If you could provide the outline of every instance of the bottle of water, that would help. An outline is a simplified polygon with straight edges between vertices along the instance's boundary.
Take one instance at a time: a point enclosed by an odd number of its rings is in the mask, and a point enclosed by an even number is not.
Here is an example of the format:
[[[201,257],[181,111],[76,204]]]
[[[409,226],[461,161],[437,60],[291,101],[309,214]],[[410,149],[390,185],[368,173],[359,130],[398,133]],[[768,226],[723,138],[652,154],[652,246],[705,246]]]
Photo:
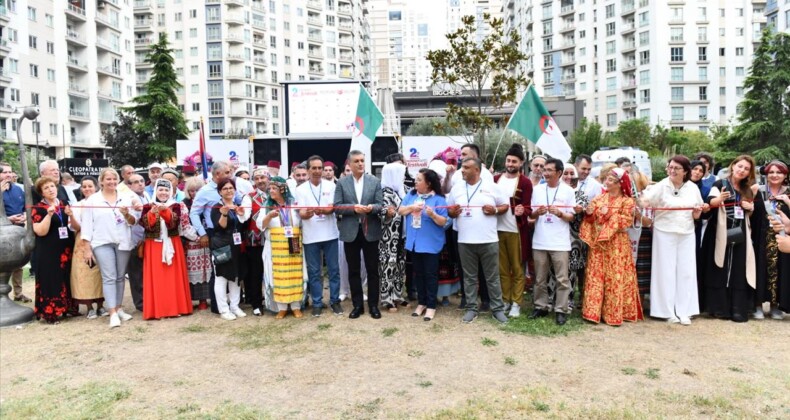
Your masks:
[[[422,228],[421,227],[421,221],[422,211],[420,210],[421,211],[416,211],[412,213],[412,227],[416,229]],[[418,194],[415,200],[415,204],[420,204],[424,203],[424,199],[420,196]]]

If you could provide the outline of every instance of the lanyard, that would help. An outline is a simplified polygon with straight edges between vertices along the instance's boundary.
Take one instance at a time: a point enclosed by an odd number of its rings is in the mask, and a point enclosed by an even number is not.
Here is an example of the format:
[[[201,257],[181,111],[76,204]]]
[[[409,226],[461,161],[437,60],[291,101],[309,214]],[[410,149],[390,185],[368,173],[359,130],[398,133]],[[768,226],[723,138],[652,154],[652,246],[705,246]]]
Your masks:
[[[312,185],[312,183],[309,183],[309,188],[311,192],[311,193],[315,199],[318,206],[321,206],[320,199],[321,195],[322,197],[322,192],[323,182],[319,180],[320,185],[319,186],[319,192],[317,196],[313,190]]]
[[[546,193],[546,205],[550,206],[553,205],[556,200],[556,198],[559,188],[559,184],[556,188],[554,196],[551,203],[549,203],[548,198],[548,190],[549,188],[547,184]]]
[[[467,207],[471,206],[471,201],[472,199],[475,195],[479,188],[482,183],[482,178],[478,183],[473,192],[471,196],[469,194],[469,186],[468,182],[466,185],[467,203]]]
[[[55,213],[58,217],[60,222],[60,226],[63,226],[63,219],[61,211],[59,207],[59,201],[56,199],[54,204],[50,204],[46,199],[42,200],[47,204],[50,205],[54,205],[55,207]]]
[[[283,209],[282,207],[278,206],[278,211],[282,220],[283,224],[283,227],[287,226],[291,226],[290,221],[290,213],[289,215],[290,210],[288,209]]]

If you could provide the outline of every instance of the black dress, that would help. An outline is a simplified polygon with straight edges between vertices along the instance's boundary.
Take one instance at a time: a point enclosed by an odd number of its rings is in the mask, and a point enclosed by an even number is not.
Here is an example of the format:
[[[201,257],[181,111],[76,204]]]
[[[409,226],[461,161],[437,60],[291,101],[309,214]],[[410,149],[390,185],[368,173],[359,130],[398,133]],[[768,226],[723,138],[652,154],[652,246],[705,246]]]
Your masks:
[[[703,273],[704,304],[700,312],[706,312],[717,318],[729,319],[733,318],[738,321],[746,321],[754,309],[754,290],[748,283],[746,277],[746,263],[747,241],[736,244],[726,244],[723,267],[718,267],[715,262],[715,246],[718,220],[721,212],[717,208],[710,211],[710,219],[704,233],[702,245],[702,259],[705,265]],[[724,202],[727,228],[739,227],[746,232],[746,218],[750,218],[750,225],[754,227],[755,217],[755,211],[750,214],[744,211],[744,219],[735,219],[735,212],[736,196],[734,195]],[[717,180],[713,185],[721,192],[723,180]],[[732,192],[732,187],[728,182],[727,189]],[[755,202],[755,210],[760,203]],[[715,197],[709,196],[708,202]]]
[[[755,199],[754,223],[752,227],[752,237],[755,245],[757,273],[756,280],[755,306],[760,305],[764,302],[770,302],[772,306],[778,305],[780,309],[786,312],[790,311],[790,254],[780,252],[777,247],[776,234],[771,227],[768,220],[767,205],[773,206],[785,214],[790,216],[790,209],[784,202],[773,200],[769,193],[762,186]],[[787,188],[782,193],[788,193]]]
[[[226,227],[222,228],[219,223],[221,213],[218,208],[213,208],[211,212],[211,219],[214,227],[213,231],[213,235],[210,239],[210,248],[212,251],[226,245],[230,245],[232,258],[227,263],[221,264],[214,263],[215,276],[221,276],[230,281],[236,281],[243,278],[247,268],[241,264],[241,245],[234,245],[233,234],[238,232],[243,239],[245,224],[240,222],[235,212],[229,210],[228,214]]]
[[[71,300],[68,285],[70,280],[71,264],[74,241],[74,235],[68,228],[69,218],[60,207],[59,211],[51,216],[50,227],[46,236],[35,236],[35,248],[37,257],[33,263],[33,267],[35,274],[35,301],[34,310],[37,319],[42,319],[49,323],[54,323],[71,308]],[[42,202],[32,208],[32,222],[39,223],[46,217],[49,204]],[[60,227],[66,227],[66,238],[60,239]]]

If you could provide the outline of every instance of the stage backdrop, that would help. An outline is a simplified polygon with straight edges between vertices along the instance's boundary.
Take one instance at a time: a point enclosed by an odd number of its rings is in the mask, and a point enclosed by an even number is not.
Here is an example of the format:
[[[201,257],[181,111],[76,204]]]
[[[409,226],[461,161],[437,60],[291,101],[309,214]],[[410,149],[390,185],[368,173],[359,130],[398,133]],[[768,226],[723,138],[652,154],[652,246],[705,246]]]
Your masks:
[[[247,166],[249,165],[249,152],[250,144],[248,139],[242,139],[238,140],[206,140],[206,145],[207,159],[210,165],[212,161],[223,160],[231,162],[233,164]],[[186,161],[195,166],[200,163],[199,140],[181,140],[177,141],[177,165],[184,165]]]

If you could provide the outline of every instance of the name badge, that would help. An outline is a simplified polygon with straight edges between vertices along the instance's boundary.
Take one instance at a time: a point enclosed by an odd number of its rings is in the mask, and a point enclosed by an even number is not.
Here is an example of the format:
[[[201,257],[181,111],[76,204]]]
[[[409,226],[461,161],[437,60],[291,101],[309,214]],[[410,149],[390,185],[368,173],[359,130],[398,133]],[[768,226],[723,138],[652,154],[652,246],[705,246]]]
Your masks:
[[[241,245],[242,241],[241,233],[237,232],[234,232],[233,235],[233,244],[236,245]]]
[[[316,221],[321,222],[325,221],[327,220],[326,215],[322,214],[319,214],[314,217]]]
[[[471,212],[471,208],[466,208],[464,211],[464,217],[472,217]]]
[[[293,238],[293,228],[291,227],[284,227],[284,234],[286,238]]]
[[[734,218],[737,219],[744,219],[744,211],[742,207],[740,206],[735,206],[734,209]]]
[[[118,213],[115,213],[116,219],[115,217],[116,223],[117,224],[119,225],[125,223],[125,221],[122,215]]]
[[[69,236],[67,227],[59,227],[58,229],[59,239],[68,239]]]
[[[545,223],[553,224],[553,218],[551,214],[547,214],[546,217]]]

